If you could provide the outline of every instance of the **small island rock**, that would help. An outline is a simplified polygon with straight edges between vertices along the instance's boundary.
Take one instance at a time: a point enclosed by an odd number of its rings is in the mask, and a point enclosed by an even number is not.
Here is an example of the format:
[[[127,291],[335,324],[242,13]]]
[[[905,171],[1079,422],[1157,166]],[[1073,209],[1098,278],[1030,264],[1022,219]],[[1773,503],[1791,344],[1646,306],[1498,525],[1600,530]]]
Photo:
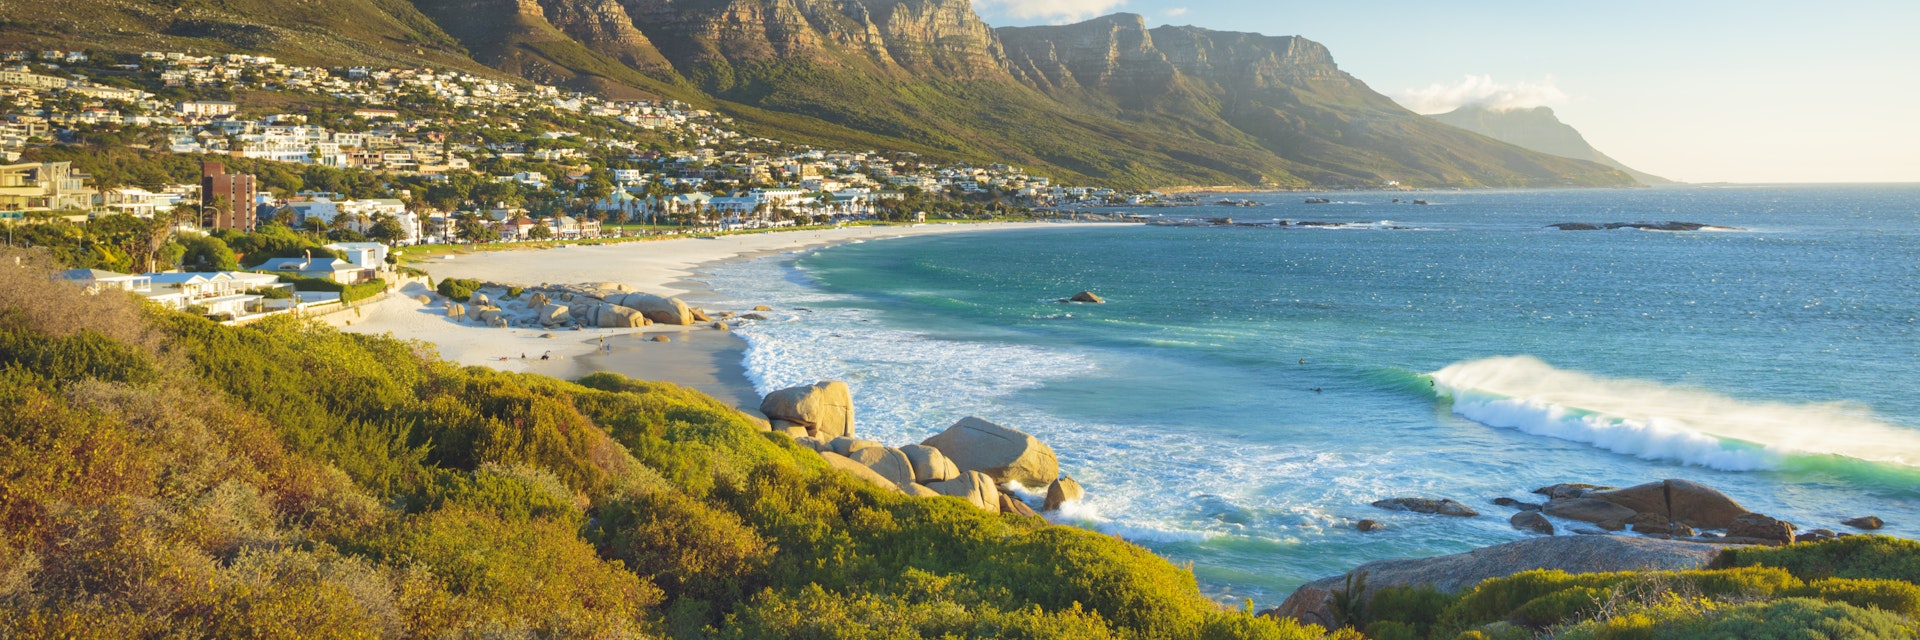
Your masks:
[[[1446,499],[1416,498],[1397,498],[1375,501],[1372,506],[1383,509],[1460,517],[1474,517],[1479,515],[1476,511],[1457,501]]]
[[[1070,476],[1062,476],[1049,485],[1043,506],[1043,511],[1058,511],[1064,503],[1080,501],[1084,496],[1084,492],[1081,486]]]
[[[1082,291],[1069,298],[1069,301],[1080,303],[1104,304],[1105,300],[1096,294],[1090,291]]]
[[[1870,515],[1863,517],[1844,520],[1841,524],[1859,529],[1866,530],[1878,530],[1884,526],[1884,522],[1880,517]]]

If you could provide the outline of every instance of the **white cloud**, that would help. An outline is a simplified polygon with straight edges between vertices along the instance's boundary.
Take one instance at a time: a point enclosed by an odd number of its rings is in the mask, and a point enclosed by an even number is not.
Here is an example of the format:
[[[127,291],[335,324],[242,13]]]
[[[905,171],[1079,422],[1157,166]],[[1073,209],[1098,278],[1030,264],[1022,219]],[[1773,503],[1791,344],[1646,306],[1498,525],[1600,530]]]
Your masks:
[[[1015,18],[1024,19],[1043,19],[1056,23],[1076,22],[1103,15],[1124,4],[1127,0],[982,0],[980,4],[1000,11]]]
[[[1425,88],[1407,89],[1394,96],[1398,102],[1417,113],[1428,114],[1444,113],[1468,105],[1477,105],[1496,110],[1507,110],[1556,105],[1568,100],[1567,94],[1557,87],[1554,78],[1550,75],[1538,82],[1523,81],[1509,84],[1497,82],[1489,75],[1469,75],[1455,84],[1435,83]]]
[[[1189,8],[1185,7],[1177,7],[1164,11],[1163,13],[1166,17],[1173,18],[1184,16],[1189,12]]]

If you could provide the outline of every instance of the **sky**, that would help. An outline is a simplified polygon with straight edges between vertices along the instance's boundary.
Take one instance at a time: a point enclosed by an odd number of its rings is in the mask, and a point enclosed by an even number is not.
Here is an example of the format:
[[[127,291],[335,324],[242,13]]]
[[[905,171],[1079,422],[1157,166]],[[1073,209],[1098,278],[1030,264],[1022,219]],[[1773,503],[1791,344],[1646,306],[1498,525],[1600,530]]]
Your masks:
[[[1342,69],[1417,112],[1436,113],[1470,102],[1506,107],[1550,106],[1599,150],[1636,169],[1687,182],[1920,182],[1920,0],[1750,1],[1626,0],[1603,3],[1544,0],[1320,0],[975,0],[976,8],[992,26],[1062,24],[1122,11],[1141,14],[1154,26],[1169,24],[1306,37],[1327,45]]]

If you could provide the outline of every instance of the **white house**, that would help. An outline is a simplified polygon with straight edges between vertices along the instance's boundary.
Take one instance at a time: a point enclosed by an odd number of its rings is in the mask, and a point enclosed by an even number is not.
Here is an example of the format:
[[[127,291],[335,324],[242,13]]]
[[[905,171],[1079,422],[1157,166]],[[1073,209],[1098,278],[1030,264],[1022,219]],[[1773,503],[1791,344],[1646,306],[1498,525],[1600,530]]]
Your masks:
[[[342,253],[349,263],[361,269],[384,270],[387,266],[386,261],[390,250],[386,245],[375,242],[328,243],[323,248]]]

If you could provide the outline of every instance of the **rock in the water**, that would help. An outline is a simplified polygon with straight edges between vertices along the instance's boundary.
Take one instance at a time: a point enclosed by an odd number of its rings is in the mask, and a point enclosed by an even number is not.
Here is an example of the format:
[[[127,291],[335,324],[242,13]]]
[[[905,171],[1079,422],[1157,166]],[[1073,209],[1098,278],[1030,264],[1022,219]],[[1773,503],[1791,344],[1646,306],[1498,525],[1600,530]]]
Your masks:
[[[1522,511],[1510,517],[1509,524],[1516,529],[1549,536],[1554,535],[1555,529],[1549,520],[1539,512],[1533,511]]]
[[[1372,506],[1382,509],[1463,517],[1474,517],[1479,515],[1476,511],[1459,502],[1449,499],[1415,498],[1397,498],[1375,501]]]
[[[941,482],[957,478],[960,473],[959,469],[937,449],[925,445],[915,444],[902,447],[901,451],[905,454],[912,466],[915,481],[922,483]]]
[[[1048,486],[1047,493],[1043,505],[1043,511],[1057,511],[1064,503],[1080,501],[1084,496],[1084,492],[1081,486],[1069,476],[1062,476]]]
[[[1011,514],[1023,516],[1036,516],[1037,514],[1024,502],[1008,493],[1002,492],[999,497],[1000,504],[999,507],[1000,512],[1004,514]]]
[[[1796,535],[1795,542],[1814,542],[1832,540],[1838,537],[1835,532],[1827,529],[1815,529]]]
[[[764,321],[769,319],[768,317],[755,313],[751,313],[740,316],[741,319],[755,321]]]
[[[1568,519],[1592,523],[1608,530],[1615,531],[1623,529],[1628,520],[1639,514],[1635,510],[1595,498],[1551,499],[1543,508],[1545,514]]]
[[[1386,529],[1385,525],[1377,521],[1369,519],[1362,519],[1355,523],[1356,529],[1362,532],[1372,532]]]
[[[1523,511],[1540,511],[1543,507],[1543,505],[1522,501],[1506,497],[1499,497],[1492,500],[1493,504],[1517,509]]]
[[[851,451],[849,458],[868,467],[898,486],[903,486],[915,483],[913,469],[906,456],[900,450],[882,447],[869,447]]]
[[[921,443],[939,450],[962,471],[977,471],[987,474],[995,483],[1016,482],[1028,487],[1046,486],[1059,477],[1059,469],[1055,454],[1050,447],[1025,433],[973,417],[968,417]]]
[[[644,293],[633,293],[620,298],[615,304],[637,310],[655,323],[686,326],[695,324],[692,313],[685,303],[676,298],[670,298]],[[610,297],[609,302],[615,302]]]
[[[783,389],[767,395],[758,409],[771,420],[783,420],[808,428],[823,440],[854,435],[854,412],[850,388],[842,381],[823,381],[810,386]]]
[[[1070,302],[1100,304],[1105,304],[1104,299],[1090,291],[1082,291],[1069,298]]]
[[[657,335],[649,339],[653,342],[660,343],[672,342],[672,337],[665,335]]]
[[[999,491],[993,478],[977,471],[968,471],[958,478],[944,482],[932,483],[925,486],[943,495],[962,498],[976,507],[989,512],[999,512]]]
[[[904,491],[900,486],[866,466],[846,457],[830,451],[826,451],[819,454],[834,468],[844,471],[877,486],[898,492]]]
[[[1611,490],[1613,487],[1576,483],[1562,483],[1533,490],[1531,493],[1545,495],[1552,499],[1561,499],[1585,497],[1589,492]]]
[[[1761,540],[1779,544],[1792,544],[1795,540],[1795,528],[1793,524],[1756,513],[1746,513],[1732,519],[1726,528],[1726,533],[1729,538],[1741,538]]]
[[[1841,524],[1859,529],[1866,530],[1878,530],[1884,526],[1884,521],[1880,518],[1876,516],[1864,516],[1866,517],[1855,518],[1844,520]]]
[[[1577,574],[1634,570],[1673,571],[1700,569],[1719,553],[1720,546],[1702,543],[1615,536],[1543,536],[1475,550],[1467,553],[1426,558],[1381,560],[1363,564],[1348,574],[1320,579],[1298,588],[1280,607],[1262,613],[1335,628],[1341,622],[1333,615],[1334,595],[1347,587],[1349,575],[1365,575],[1366,593],[1355,594],[1363,603],[1381,588],[1397,586],[1430,586],[1445,593],[1457,593],[1483,581],[1533,569],[1555,569]]]
[[[765,305],[758,305],[753,308],[753,311],[760,312],[768,312],[772,311],[772,307]]]

